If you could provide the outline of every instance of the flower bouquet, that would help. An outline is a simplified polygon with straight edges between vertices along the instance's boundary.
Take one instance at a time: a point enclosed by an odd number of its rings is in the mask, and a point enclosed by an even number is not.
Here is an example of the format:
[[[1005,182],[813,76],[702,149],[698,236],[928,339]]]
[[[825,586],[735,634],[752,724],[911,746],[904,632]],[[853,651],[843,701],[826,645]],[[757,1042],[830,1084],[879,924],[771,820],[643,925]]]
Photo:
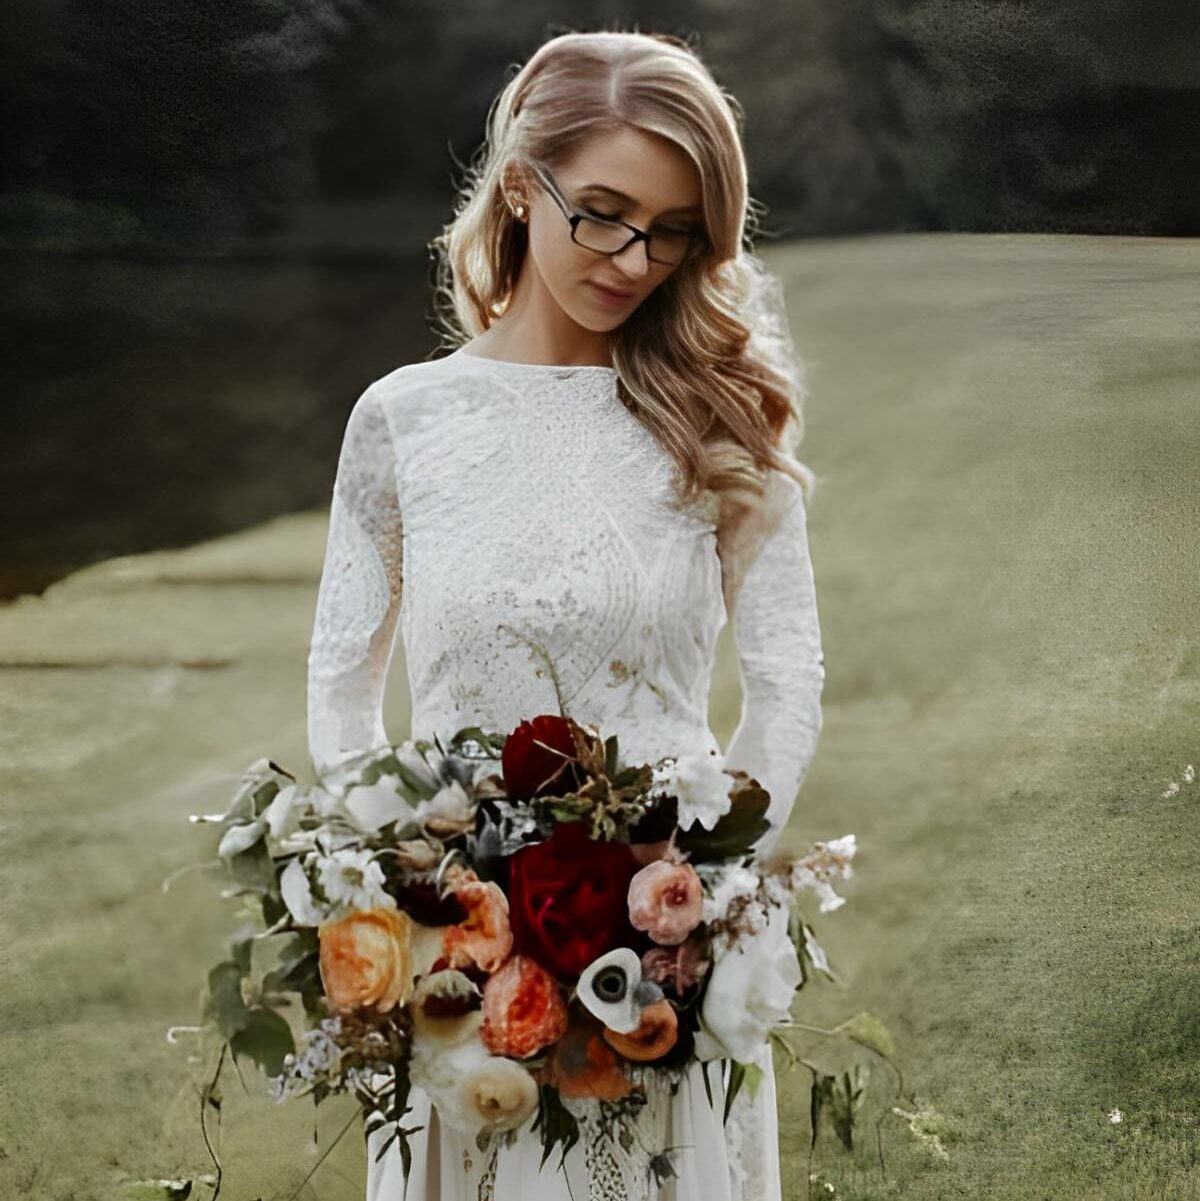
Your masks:
[[[756,1085],[758,1054],[787,1021],[794,994],[815,968],[833,978],[822,950],[794,903],[800,888],[816,890],[823,911],[843,903],[829,881],[850,876],[855,836],[817,844],[802,858],[756,857],[756,843],[769,828],[767,791],[715,751],[623,766],[616,738],[549,713],[523,722],[507,735],[468,726],[444,745],[419,739],[344,761],[306,790],[277,764],[261,759],[246,771],[227,813],[192,817],[225,826],[218,850],[234,881],[223,895],[244,897],[263,916],[234,935],[231,957],[211,969],[204,1013],[234,1056],[247,1055],[265,1070],[275,1099],[351,1092],[361,1103],[368,1133],[389,1126],[380,1155],[396,1139],[408,1172],[411,1086],[424,1088],[442,1120],[485,1152],[513,1139],[528,1118],[543,1142],[542,1164],[557,1146],[563,1158],[580,1136],[580,1107],[600,1103],[609,1135],[629,1144],[638,1134],[637,1114],[656,1088],[674,1089],[688,1067],[699,1060],[710,1103],[709,1063],[730,1060],[724,1115],[741,1087]],[[675,1174],[667,1147],[647,1147],[646,1163],[659,1182]],[[287,1017],[298,995],[306,1020],[297,1037]]]

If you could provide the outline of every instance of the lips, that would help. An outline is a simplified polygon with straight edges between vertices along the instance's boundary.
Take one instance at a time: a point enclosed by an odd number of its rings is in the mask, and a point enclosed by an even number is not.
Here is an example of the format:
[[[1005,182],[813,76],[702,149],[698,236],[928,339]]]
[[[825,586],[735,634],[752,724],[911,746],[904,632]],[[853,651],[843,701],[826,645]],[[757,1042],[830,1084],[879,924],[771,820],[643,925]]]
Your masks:
[[[587,281],[603,292],[615,298],[622,299],[630,299],[635,294],[631,291],[620,289],[601,284],[596,281]]]

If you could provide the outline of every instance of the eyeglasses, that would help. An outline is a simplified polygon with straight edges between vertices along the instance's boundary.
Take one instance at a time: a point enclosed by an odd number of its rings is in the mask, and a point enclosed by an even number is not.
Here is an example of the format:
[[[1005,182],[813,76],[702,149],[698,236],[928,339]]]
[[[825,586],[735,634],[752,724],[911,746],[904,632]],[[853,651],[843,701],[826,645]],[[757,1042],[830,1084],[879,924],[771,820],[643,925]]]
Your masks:
[[[660,265],[676,266],[698,251],[705,241],[703,235],[690,230],[657,230],[647,232],[619,219],[572,209],[547,167],[533,161],[530,166],[546,190],[559,206],[570,225],[572,241],[596,253],[612,256],[622,252],[637,241],[646,241],[647,259]]]

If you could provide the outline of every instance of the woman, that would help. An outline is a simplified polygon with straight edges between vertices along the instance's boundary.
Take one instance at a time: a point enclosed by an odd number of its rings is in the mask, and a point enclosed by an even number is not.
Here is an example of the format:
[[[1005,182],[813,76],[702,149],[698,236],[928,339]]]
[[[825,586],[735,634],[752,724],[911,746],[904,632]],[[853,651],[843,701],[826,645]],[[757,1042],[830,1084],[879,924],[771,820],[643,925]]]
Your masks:
[[[381,716],[384,681],[397,630],[404,632],[414,737],[448,736],[468,724],[508,730],[535,714],[558,711],[619,737],[625,761],[719,748],[706,720],[717,633],[733,619],[746,700],[725,761],[754,775],[771,793],[769,846],[788,816],[817,744],[824,670],[805,523],[812,476],[787,450],[800,428],[801,375],[790,347],[778,284],[743,247],[748,202],[739,110],[688,47],[676,39],[629,32],[569,33],[546,42],[500,94],[489,118],[489,142],[452,223],[439,239],[439,298],[453,353],[400,367],[369,386],[351,411],[341,452],[309,664],[309,735],[314,766],[322,772],[352,753],[388,743]],[[719,1087],[709,1101],[698,1065],[674,1094],[655,1098],[641,1112],[648,1138],[629,1148],[604,1138],[596,1101],[574,1101],[583,1134],[559,1169],[527,1122],[493,1160],[441,1122],[422,1087],[411,1089],[412,1163],[406,1174],[396,1142],[376,1161],[386,1129],[369,1138],[369,1201],[565,1200],[780,1201],[774,1077],[768,1048],[756,1092],[741,1090],[726,1125]],[[677,1175],[656,1187],[647,1160],[666,1138]]]

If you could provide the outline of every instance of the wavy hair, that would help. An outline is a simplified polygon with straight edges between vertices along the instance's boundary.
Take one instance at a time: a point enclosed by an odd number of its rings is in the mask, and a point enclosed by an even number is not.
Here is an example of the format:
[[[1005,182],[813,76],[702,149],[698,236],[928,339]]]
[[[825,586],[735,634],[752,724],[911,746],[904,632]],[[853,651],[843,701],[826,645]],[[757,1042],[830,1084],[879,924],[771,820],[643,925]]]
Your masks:
[[[543,43],[498,94],[488,113],[486,139],[467,166],[452,219],[430,245],[435,257],[434,321],[448,350],[462,345],[492,325],[512,294],[528,247],[527,227],[512,216],[502,193],[506,175],[531,160],[554,166],[597,132],[628,126],[662,136],[680,147],[696,165],[701,179],[706,243],[701,254],[682,263],[608,338],[622,400],[674,458],[676,495],[682,505],[708,490],[719,499],[718,532],[731,530],[763,509],[768,471],[779,470],[795,479],[808,498],[817,478],[793,453],[803,434],[804,369],[789,335],[782,285],[751,250],[758,206],[750,199],[742,140],[744,113],[738,101],[721,87],[689,44],[671,35],[619,30],[563,33]]]

